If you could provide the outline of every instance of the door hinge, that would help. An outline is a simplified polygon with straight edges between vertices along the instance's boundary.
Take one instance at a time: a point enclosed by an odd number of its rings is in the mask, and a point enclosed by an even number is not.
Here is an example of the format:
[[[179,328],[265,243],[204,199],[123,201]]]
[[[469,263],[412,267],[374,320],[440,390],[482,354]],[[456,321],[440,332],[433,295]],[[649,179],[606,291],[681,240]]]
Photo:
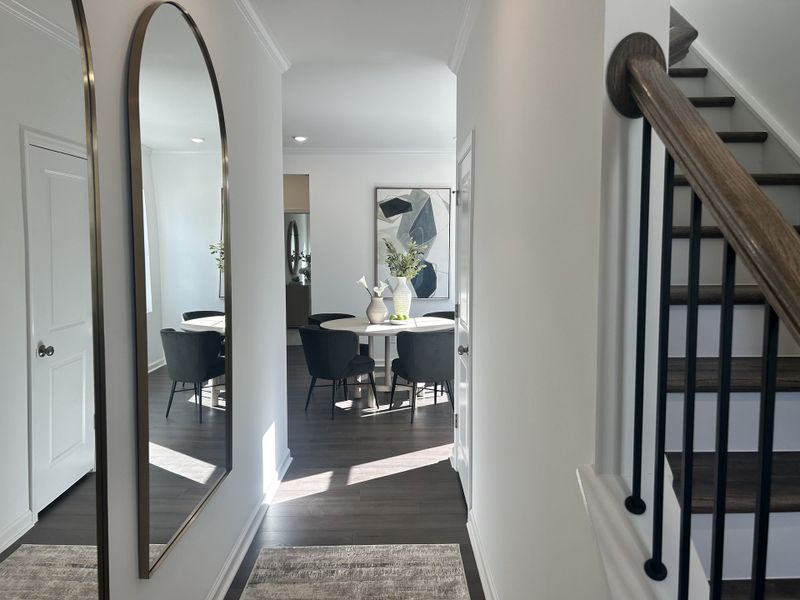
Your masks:
[[[455,202],[457,206],[460,205],[460,196],[461,194],[459,190],[455,190],[452,192],[455,198]]]
[[[458,420],[458,415],[457,412],[454,416],[454,428],[457,429],[458,429],[458,424],[459,418]]]
[[[457,320],[460,316],[460,303],[455,303],[454,308],[454,315]]]

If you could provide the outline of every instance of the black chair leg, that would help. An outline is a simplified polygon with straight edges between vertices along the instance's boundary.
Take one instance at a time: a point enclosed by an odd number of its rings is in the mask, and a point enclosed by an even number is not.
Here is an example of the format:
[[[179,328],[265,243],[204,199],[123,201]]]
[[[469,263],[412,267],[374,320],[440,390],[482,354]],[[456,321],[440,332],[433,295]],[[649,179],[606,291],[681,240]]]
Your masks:
[[[453,394],[452,385],[450,381],[445,381],[444,384],[445,387],[450,400],[451,406],[454,411],[454,398]]]
[[[202,384],[194,384],[195,394],[198,407],[199,422],[202,424]]]
[[[331,420],[335,420],[335,406],[336,400],[335,402],[336,388],[336,382],[332,383],[331,407]]]
[[[342,380],[343,392],[345,401],[346,400],[348,400],[348,383],[346,378]]]
[[[376,387],[373,372],[368,374],[370,384],[375,402],[376,410],[380,410],[380,406]]]
[[[416,409],[416,402],[417,386],[416,382],[412,383],[411,406],[411,423],[415,422],[414,421]]]
[[[390,401],[389,410],[392,410],[393,406],[393,403],[398,376],[396,372],[393,375],[391,387],[390,397]]]
[[[166,418],[168,418],[173,401],[173,399],[176,389],[177,382],[173,381],[172,383],[170,396],[169,399],[168,406],[166,412]]]
[[[438,402],[438,384],[436,383],[433,384],[434,392],[434,404],[436,405]]]
[[[312,377],[312,378],[308,392],[307,399],[304,410],[307,412],[312,395],[317,379],[316,377]]]

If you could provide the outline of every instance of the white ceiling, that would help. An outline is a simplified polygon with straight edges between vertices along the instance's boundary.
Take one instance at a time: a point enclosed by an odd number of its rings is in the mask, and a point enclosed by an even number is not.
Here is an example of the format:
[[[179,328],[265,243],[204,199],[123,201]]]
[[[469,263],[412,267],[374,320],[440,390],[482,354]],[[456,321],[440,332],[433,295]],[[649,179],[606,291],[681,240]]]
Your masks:
[[[441,150],[454,148],[456,131],[456,78],[448,67],[462,21],[467,0],[252,0],[260,17],[292,65],[283,80],[284,144],[291,148],[334,150]],[[302,146],[291,140],[294,135],[305,135],[310,139]]]

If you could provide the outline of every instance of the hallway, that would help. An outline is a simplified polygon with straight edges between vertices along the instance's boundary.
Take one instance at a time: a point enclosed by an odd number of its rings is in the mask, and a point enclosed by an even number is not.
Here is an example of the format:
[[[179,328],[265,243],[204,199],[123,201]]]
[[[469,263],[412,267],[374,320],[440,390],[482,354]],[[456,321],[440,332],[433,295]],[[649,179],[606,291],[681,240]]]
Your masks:
[[[293,461],[225,599],[236,600],[241,594],[260,548],[271,546],[407,544],[460,544],[471,597],[475,600],[484,598],[466,527],[466,507],[457,476],[449,461],[452,439],[452,411],[447,401],[441,399],[434,407],[432,394],[418,402],[418,413],[413,427],[409,422],[410,413],[404,406],[388,414],[388,396],[381,394],[382,412],[374,417],[370,411],[361,412],[361,403],[339,402],[335,421],[330,421],[330,388],[321,388],[315,393],[307,414],[303,410],[309,379],[301,347],[288,348],[288,402],[289,440]]]

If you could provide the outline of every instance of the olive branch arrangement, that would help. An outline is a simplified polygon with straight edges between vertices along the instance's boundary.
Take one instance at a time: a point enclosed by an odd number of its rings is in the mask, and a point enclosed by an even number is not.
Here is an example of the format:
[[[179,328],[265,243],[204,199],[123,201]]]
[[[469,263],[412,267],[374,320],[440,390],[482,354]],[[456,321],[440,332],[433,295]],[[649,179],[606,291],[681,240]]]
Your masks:
[[[407,252],[400,252],[389,239],[383,238],[384,243],[387,251],[387,257],[386,261],[390,274],[395,277],[404,277],[408,279],[413,279],[427,266],[421,262],[427,247],[426,245],[421,245],[412,239],[409,243]]]

